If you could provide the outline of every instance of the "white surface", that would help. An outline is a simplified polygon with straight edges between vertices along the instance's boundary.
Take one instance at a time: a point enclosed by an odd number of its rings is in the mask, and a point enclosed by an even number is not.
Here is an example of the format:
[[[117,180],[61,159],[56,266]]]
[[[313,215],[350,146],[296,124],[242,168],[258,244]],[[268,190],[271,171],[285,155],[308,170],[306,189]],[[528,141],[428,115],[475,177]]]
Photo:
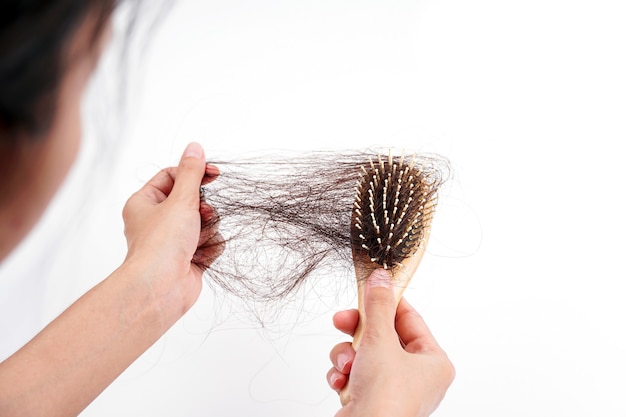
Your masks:
[[[74,299],[117,267],[125,250],[120,213],[126,198],[158,169],[175,163],[188,140],[199,140],[211,152],[237,153],[252,148],[296,148],[394,146],[437,152],[452,160],[456,178],[442,198],[428,252],[406,296],[422,313],[455,364],[458,376],[436,416],[625,416],[626,347],[623,256],[625,231],[621,142],[625,139],[626,85],[626,7],[622,1],[577,2],[557,0],[515,2],[442,0],[422,1],[187,1],[180,1],[156,31],[146,63],[141,106],[129,138],[118,152],[115,173],[89,170],[89,158],[98,158],[88,144],[72,179],[40,227],[0,272],[2,356],[8,355]],[[354,305],[353,293],[330,303],[307,294],[298,326],[273,333],[256,330],[236,304],[217,300],[206,290],[193,310],[93,403],[84,416],[332,416],[339,405],[336,396],[325,387],[329,348],[344,338],[332,329],[331,311]],[[92,176],[110,184],[90,197],[94,203],[80,209],[81,182]],[[77,225],[64,233],[63,218]]]

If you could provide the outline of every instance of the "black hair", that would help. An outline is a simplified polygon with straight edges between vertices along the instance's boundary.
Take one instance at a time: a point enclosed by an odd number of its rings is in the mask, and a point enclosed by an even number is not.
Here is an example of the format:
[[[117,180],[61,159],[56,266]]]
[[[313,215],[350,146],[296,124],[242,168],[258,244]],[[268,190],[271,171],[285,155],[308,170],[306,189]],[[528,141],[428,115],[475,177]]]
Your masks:
[[[253,157],[239,157],[237,161],[227,160],[212,160],[208,162],[219,167],[221,173],[217,179],[203,187],[203,197],[216,213],[212,221],[218,224],[223,240],[214,244],[224,244],[223,253],[211,264],[205,266],[205,281],[212,289],[232,294],[244,302],[263,324],[267,324],[268,315],[280,315],[282,305],[294,299],[307,282],[313,284],[324,276],[331,276],[336,279],[337,289],[345,288],[345,279],[353,270],[353,250],[361,247],[361,240],[351,235],[355,198],[365,170],[379,159],[379,153],[373,150],[348,150],[344,151],[311,151],[303,153],[255,153]],[[427,215],[429,223],[433,213],[437,191],[451,177],[451,168],[447,160],[440,156],[421,153],[412,158],[407,153],[407,161],[413,161],[416,178],[427,180],[422,187],[427,189],[430,207],[420,207],[419,192],[415,194],[416,207]],[[393,161],[401,166],[402,157],[395,156]],[[398,224],[408,232],[409,226]]]
[[[89,15],[94,17],[94,23],[89,45],[93,45],[97,40],[117,3],[117,0],[3,0],[0,4],[0,137],[3,152],[13,148],[19,140],[33,140],[45,134],[54,118],[58,89],[66,69],[71,63],[65,54],[68,41]]]

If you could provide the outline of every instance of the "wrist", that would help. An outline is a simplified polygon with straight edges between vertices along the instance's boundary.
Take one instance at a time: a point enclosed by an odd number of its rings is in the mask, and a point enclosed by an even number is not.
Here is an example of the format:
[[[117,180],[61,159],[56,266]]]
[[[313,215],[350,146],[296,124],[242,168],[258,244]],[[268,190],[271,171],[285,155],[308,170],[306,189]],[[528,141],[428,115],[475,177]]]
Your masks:
[[[127,258],[124,263],[108,278],[121,282],[129,303],[133,305],[136,317],[141,317],[142,322],[156,331],[159,337],[169,329],[187,310],[183,298],[173,285],[168,285],[173,279],[166,279],[167,271],[155,271],[139,259]]]

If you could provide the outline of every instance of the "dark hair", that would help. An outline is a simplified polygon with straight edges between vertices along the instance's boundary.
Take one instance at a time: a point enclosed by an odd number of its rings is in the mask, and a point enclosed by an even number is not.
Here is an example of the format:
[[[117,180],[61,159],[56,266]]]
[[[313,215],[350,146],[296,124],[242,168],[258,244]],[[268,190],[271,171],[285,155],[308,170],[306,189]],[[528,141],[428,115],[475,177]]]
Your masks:
[[[55,114],[55,107],[60,83],[66,69],[71,63],[65,53],[68,41],[88,16],[93,16],[94,24],[89,45],[94,45],[116,5],[116,0],[3,0],[0,4],[0,144],[4,152],[15,147],[21,138],[35,138],[46,133]]]
[[[254,152],[251,157],[239,156],[237,160],[212,160],[208,162],[219,167],[221,173],[217,179],[203,187],[203,197],[216,213],[211,221],[219,225],[219,231],[223,240],[216,240],[215,245],[224,245],[223,253],[209,265],[204,265],[206,283],[215,291],[233,294],[247,306],[253,317],[265,325],[272,322],[281,315],[283,306],[295,297],[307,283],[320,289],[318,281],[332,293],[345,292],[345,278],[353,273],[353,250],[361,251],[362,241],[358,234],[353,236],[355,198],[361,184],[371,170],[379,168],[380,154],[374,150],[347,150],[343,151],[323,151],[266,153]],[[421,153],[414,156],[407,152],[407,158],[396,156],[388,167],[406,167],[403,180],[410,185],[413,173],[418,181],[415,194],[406,185],[406,195],[415,199],[407,212],[410,201],[399,198],[406,212],[406,219],[416,220],[415,208],[428,218],[423,224],[430,223],[438,190],[452,175],[450,163],[441,156]],[[411,230],[417,222],[398,222],[397,235],[404,236],[400,231],[409,232],[403,238],[423,240],[421,235]],[[386,260],[391,267],[409,255],[403,253]],[[389,186],[389,202],[398,197],[399,186]],[[383,216],[384,206],[376,205],[377,217]],[[393,159],[386,151],[382,153],[385,161]],[[382,260],[371,260],[385,267]],[[419,198],[426,192],[427,196],[424,201]],[[360,233],[369,234],[365,226]],[[409,247],[405,243],[400,249]]]

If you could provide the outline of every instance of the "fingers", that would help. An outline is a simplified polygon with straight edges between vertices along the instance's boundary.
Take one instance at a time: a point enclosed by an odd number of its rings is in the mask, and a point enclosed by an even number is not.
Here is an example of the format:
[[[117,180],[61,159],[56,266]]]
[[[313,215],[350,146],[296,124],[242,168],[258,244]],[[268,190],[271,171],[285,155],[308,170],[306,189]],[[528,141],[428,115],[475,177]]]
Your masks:
[[[327,380],[330,387],[337,391],[341,390],[347,382],[348,376],[351,370],[355,355],[355,352],[352,346],[348,341],[337,345],[330,351],[330,357],[333,367],[327,372]]]
[[[344,374],[349,374],[350,372],[353,360],[354,360],[355,352],[350,342],[345,342],[336,345],[330,352],[330,358],[333,365],[336,370]]]
[[[175,175],[175,168],[167,168],[160,171],[145,184],[136,194],[146,197],[155,204],[158,204],[164,201],[170,193],[174,185]]]
[[[394,321],[396,313],[396,303],[393,289],[391,283],[391,276],[388,270],[381,269],[375,269],[367,280],[363,301],[365,313],[367,319],[367,323],[364,335],[364,339],[369,337],[382,338],[386,340],[392,340],[395,334]]]
[[[196,253],[194,255],[193,262],[206,270],[223,252],[225,247],[225,242],[222,236],[218,231],[219,221],[219,217],[213,207],[208,204],[202,199],[200,202],[200,207],[199,209],[201,221],[201,226]]]
[[[353,336],[359,320],[359,315],[358,310],[352,309],[338,312],[334,315],[333,319],[333,323],[336,328],[346,334]]]
[[[348,380],[349,371],[351,368],[354,357],[354,352],[352,349],[352,354],[351,358],[347,359],[343,359],[331,356],[333,363],[339,361],[339,363],[344,365],[335,365],[328,371],[327,376],[327,381],[330,387],[334,390],[338,392],[342,390],[346,384]],[[338,370],[337,366],[342,366],[346,371],[342,371]]]
[[[347,384],[348,376],[339,372],[333,367],[328,371],[327,376],[327,381],[330,388],[338,392]]]
[[[396,330],[400,338],[405,345],[405,350],[411,353],[424,352],[440,348],[439,346],[420,314],[403,298],[400,302],[398,306],[395,324]]]
[[[199,143],[192,142],[186,148],[176,170],[176,180],[170,194],[174,199],[184,199],[194,204],[198,204],[199,198],[199,190],[208,168],[205,161],[204,151]]]
[[[216,166],[207,164],[205,167],[205,171],[201,184],[205,185],[211,182],[217,178],[220,174],[219,170]]]
[[[184,153],[178,167],[165,168],[158,173],[141,188],[139,194],[147,197],[156,204],[163,202],[176,187],[179,198],[183,196],[187,197],[191,200],[195,201],[200,185],[204,185],[210,183],[218,177],[220,173],[218,168],[212,165],[207,165],[204,161],[204,152],[199,144],[195,143],[190,143]]]
[[[330,359],[333,365],[327,374],[327,381],[332,390],[339,392],[344,388],[348,380],[348,376],[351,370],[355,355],[355,352],[350,342],[345,342],[337,345],[330,351]],[[353,336],[359,320],[359,312],[355,309],[342,311],[335,314],[333,318],[334,326],[339,330],[351,336]]]
[[[197,248],[192,258],[192,262],[204,271],[209,268],[214,261],[225,251],[225,243],[224,239],[220,233],[216,232],[212,237]]]

